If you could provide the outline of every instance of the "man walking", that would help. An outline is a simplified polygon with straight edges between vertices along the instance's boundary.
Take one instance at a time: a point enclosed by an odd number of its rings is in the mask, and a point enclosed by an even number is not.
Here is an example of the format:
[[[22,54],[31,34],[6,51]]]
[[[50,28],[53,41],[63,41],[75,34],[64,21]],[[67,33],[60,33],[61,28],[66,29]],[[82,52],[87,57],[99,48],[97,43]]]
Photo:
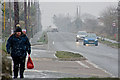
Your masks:
[[[29,40],[25,34],[23,33],[21,28],[19,27],[17,27],[14,33],[14,34],[11,35],[8,40],[7,43],[6,47],[7,49],[8,54],[12,54],[11,55],[14,65],[13,70],[14,68],[14,78],[17,78],[18,76],[18,72],[20,67],[20,78],[24,78],[23,74],[25,69],[25,62],[27,53],[27,51],[29,55],[31,52],[31,46]]]

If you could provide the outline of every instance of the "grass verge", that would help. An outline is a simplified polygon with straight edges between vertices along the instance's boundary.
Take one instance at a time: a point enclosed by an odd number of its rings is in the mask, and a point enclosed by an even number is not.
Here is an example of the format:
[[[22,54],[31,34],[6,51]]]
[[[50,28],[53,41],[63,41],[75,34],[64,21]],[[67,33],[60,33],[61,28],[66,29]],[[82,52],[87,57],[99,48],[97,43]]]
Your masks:
[[[99,40],[99,42],[107,45],[108,46],[115,48],[120,48],[120,45],[117,43],[111,43],[113,42]]]
[[[41,37],[39,38],[41,39],[36,42],[42,42],[43,44],[47,44],[48,43],[48,39],[47,32],[43,32]]]
[[[7,55],[6,51],[2,50],[0,50],[0,53],[2,53],[2,80],[10,80],[12,76],[12,60],[7,58],[8,55]]]
[[[86,60],[86,58],[85,58],[81,55],[77,53],[68,52],[64,51],[56,51],[56,55],[55,53],[56,57],[58,57],[59,60],[71,61],[75,61]]]
[[[12,67],[11,69],[12,65],[12,60],[6,57],[11,56],[7,54],[6,47],[7,39],[9,38],[5,38],[5,41],[2,43],[0,44],[2,44],[0,48],[0,54],[2,57],[1,56],[2,60],[3,61],[0,61],[1,62],[0,65],[1,66],[2,66],[2,80],[11,80],[12,74]],[[1,65],[1,64],[2,64],[2,65]]]

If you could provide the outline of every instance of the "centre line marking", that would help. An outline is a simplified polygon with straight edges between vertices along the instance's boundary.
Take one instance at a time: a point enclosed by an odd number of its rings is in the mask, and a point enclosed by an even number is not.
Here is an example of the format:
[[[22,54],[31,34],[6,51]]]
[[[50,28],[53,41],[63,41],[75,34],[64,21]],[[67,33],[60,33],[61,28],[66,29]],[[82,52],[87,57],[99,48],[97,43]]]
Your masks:
[[[53,40],[53,44],[54,46],[54,42]]]
[[[90,68],[88,66],[84,64],[80,61],[76,61],[77,63],[86,68]]]

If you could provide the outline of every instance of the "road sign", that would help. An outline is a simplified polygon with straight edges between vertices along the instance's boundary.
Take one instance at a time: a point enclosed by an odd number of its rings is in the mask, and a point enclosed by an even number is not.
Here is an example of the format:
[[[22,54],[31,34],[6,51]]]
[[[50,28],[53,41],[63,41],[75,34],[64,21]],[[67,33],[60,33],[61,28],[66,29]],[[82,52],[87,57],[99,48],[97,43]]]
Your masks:
[[[112,26],[115,27],[116,25],[116,23],[112,23]]]
[[[25,35],[26,33],[26,29],[22,29],[22,31]]]

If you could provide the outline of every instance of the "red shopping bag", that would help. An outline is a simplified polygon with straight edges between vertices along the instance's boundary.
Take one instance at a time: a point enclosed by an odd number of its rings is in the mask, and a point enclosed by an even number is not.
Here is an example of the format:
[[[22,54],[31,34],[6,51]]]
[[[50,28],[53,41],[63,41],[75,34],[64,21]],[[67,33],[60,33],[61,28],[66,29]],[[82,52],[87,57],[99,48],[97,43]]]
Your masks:
[[[32,60],[30,56],[31,55],[28,56],[27,67],[29,69],[33,69],[34,67],[33,61]]]

